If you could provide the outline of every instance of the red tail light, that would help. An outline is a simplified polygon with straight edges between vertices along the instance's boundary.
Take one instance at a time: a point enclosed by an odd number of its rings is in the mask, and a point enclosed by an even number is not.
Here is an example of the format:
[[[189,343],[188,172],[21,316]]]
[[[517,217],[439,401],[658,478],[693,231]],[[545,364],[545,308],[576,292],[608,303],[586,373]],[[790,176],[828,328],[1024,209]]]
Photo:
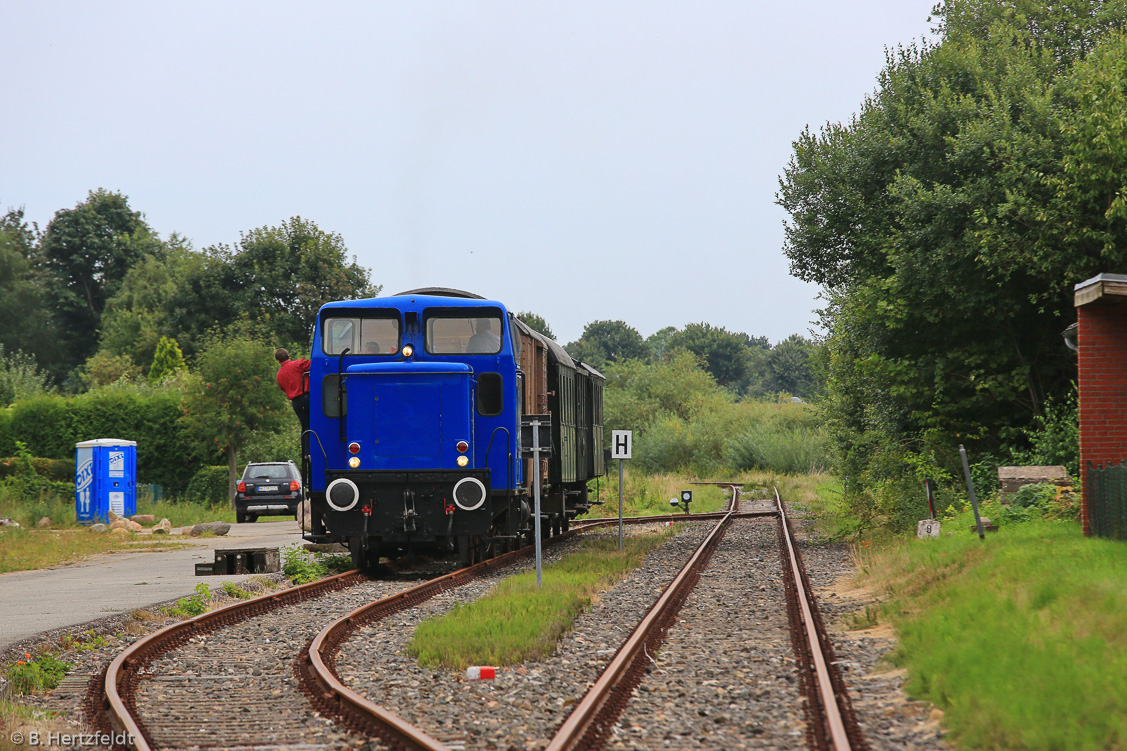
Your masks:
[[[245,492],[246,490],[246,483],[242,481],[240,481],[237,485],[237,491],[240,492]]]
[[[291,480],[289,488],[291,492],[295,492],[300,490],[300,482],[296,480]]]

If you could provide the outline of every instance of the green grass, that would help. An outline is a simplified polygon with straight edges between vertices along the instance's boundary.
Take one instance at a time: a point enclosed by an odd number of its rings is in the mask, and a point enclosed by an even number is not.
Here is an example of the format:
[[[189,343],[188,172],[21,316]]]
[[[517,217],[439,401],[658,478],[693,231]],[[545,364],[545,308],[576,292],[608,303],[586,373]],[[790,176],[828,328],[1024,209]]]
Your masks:
[[[1127,564],[1127,548],[1120,542],[1083,538],[1077,524],[1044,520],[1005,526],[982,541],[968,530],[968,518],[944,522],[944,536],[929,541],[903,540],[875,552],[860,553],[865,578],[891,597],[882,610],[899,632],[900,645],[896,660],[909,670],[908,690],[913,697],[929,700],[946,712],[946,723],[960,749],[1034,749],[1078,751],[1127,748]]]
[[[139,551],[176,549],[181,545],[167,537],[140,537],[130,534],[122,536],[96,533],[77,523],[74,497],[47,496],[31,499],[19,497],[11,488],[0,485],[0,517],[10,517],[19,522],[21,527],[0,527],[0,573],[38,569],[72,562],[83,557],[119,550]],[[227,506],[210,507],[199,503],[163,501],[155,504],[144,502],[138,505],[137,514],[154,514],[157,519],[168,518],[174,528],[209,521],[226,521],[234,524],[234,512]],[[38,529],[35,524],[45,516],[51,519],[51,529]]]
[[[86,556],[121,550],[136,552],[163,550],[174,550],[182,547],[182,543],[171,541],[166,538],[140,538],[132,534],[118,535],[95,533],[85,529],[39,530],[0,528],[0,573],[39,569],[69,563]]]
[[[647,516],[683,513],[681,509],[670,505],[669,499],[679,497],[681,489],[693,490],[692,514],[723,510],[726,498],[719,486],[693,485],[692,481],[702,478],[688,478],[679,475],[661,474],[650,475],[637,471],[631,471],[628,466],[624,471],[623,492],[624,516]],[[602,505],[593,506],[583,519],[597,519],[618,516],[618,485],[617,462],[608,465],[607,475],[599,481],[597,499],[603,501]],[[590,498],[596,499],[595,484],[590,483]],[[732,478],[724,477],[720,481]]]
[[[329,554],[311,553],[296,545],[283,547],[281,551],[283,573],[296,585],[303,584],[319,580],[326,577],[351,570],[353,565],[349,554]]]
[[[543,588],[537,588],[535,571],[531,571],[505,579],[489,595],[465,605],[458,604],[447,614],[425,620],[418,627],[407,649],[423,666],[462,669],[471,665],[510,665],[545,656],[554,651],[558,639],[570,629],[575,618],[595,600],[596,594],[622,579],[642,562],[648,552],[670,536],[671,529],[660,533],[625,537],[623,554],[617,551],[617,540],[600,539],[587,542],[582,549],[543,569]]]

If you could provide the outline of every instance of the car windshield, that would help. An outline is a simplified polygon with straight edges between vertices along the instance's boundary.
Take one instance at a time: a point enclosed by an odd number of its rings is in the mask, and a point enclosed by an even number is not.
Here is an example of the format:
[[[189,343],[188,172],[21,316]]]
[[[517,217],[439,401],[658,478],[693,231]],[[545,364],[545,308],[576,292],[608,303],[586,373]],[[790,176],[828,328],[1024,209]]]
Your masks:
[[[288,476],[288,468],[283,465],[275,465],[273,466],[266,466],[248,467],[247,476],[254,479],[286,479]]]

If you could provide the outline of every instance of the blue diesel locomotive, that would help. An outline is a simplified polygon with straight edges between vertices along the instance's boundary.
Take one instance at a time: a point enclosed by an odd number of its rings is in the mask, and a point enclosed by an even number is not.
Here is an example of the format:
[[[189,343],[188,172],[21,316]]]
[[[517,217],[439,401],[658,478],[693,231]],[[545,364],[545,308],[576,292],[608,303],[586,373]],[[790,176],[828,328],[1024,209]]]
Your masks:
[[[541,520],[547,534],[566,530],[571,519],[589,508],[587,481],[604,474],[602,413],[603,375],[569,357],[562,347],[524,325],[500,303],[455,290],[428,287],[390,297],[328,303],[320,309],[313,337],[310,372],[310,426],[304,459],[311,512],[305,539],[316,542],[339,542],[347,546],[357,567],[373,567],[380,555],[457,553],[465,565],[520,546],[530,539],[534,472],[541,473]],[[542,457],[538,467],[522,454],[520,426],[524,415],[551,415],[552,453]]]

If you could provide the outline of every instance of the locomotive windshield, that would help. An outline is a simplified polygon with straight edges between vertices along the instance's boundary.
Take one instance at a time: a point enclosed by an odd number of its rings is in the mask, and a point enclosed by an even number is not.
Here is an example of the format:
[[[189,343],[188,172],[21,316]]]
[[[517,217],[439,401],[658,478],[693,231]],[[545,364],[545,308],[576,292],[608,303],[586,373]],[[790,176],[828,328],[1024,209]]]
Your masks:
[[[340,355],[347,347],[349,355],[371,356],[392,355],[398,353],[400,337],[400,323],[398,317],[329,317],[324,320],[322,334],[322,349],[326,355]]]
[[[426,348],[430,354],[498,354],[501,350],[502,321],[499,316],[451,316],[429,317],[426,324]]]

